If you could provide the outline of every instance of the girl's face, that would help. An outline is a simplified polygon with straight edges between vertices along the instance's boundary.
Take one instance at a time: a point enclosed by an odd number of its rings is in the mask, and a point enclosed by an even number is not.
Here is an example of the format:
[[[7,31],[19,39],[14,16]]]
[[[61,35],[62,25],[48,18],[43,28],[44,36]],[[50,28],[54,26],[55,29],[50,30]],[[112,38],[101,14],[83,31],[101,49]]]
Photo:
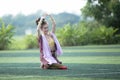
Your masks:
[[[44,24],[46,25],[43,25],[42,30],[44,34],[47,34],[49,30],[48,28],[48,24]]]

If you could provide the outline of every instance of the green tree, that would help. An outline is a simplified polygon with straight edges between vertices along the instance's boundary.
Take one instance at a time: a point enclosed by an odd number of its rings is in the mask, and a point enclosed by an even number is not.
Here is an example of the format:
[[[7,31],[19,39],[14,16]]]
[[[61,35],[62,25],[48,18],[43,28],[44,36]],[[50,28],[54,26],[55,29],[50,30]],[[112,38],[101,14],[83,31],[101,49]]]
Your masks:
[[[14,34],[14,30],[13,32],[14,28],[13,26],[9,24],[10,25],[6,25],[8,26],[6,27],[4,22],[0,19],[0,50],[8,49],[7,48],[8,46],[11,42],[12,38]]]
[[[85,17],[92,17],[100,23],[101,23],[106,26],[111,27],[111,26],[117,28],[119,28],[118,32],[119,31],[120,34],[120,0],[88,0],[86,6],[82,9],[82,13],[84,16]]]

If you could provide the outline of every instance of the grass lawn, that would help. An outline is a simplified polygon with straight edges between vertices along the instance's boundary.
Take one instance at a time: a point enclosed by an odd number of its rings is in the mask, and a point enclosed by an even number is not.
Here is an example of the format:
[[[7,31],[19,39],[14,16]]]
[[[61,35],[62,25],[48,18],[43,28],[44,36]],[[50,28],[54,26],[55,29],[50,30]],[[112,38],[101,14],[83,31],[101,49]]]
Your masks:
[[[0,80],[120,80],[120,45],[102,45],[98,46],[96,45],[93,45],[89,46],[79,46],[67,47],[63,47],[63,55],[58,58],[63,62],[64,65],[68,66],[68,70],[44,70],[40,69],[39,49],[35,50],[19,50],[11,51],[13,50],[5,51],[0,51]]]

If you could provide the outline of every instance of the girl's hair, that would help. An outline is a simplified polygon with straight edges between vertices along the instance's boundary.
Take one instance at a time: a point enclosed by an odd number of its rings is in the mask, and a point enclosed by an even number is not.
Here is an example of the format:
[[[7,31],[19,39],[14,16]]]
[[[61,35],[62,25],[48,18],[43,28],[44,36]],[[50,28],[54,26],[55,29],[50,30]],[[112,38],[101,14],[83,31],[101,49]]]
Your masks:
[[[41,27],[42,29],[43,25],[47,24],[47,23],[44,18],[41,23]],[[36,21],[36,25],[38,25],[38,24],[41,19],[40,16]]]

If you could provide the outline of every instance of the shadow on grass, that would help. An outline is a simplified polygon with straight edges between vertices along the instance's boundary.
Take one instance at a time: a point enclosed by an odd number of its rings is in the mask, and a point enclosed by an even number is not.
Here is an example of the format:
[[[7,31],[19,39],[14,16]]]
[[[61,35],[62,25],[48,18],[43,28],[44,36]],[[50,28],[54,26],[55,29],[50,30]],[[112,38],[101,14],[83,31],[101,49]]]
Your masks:
[[[0,63],[0,75],[7,75],[22,76],[56,76],[71,77],[82,77],[95,78],[99,78],[114,79],[120,79],[120,65],[118,64],[113,64],[115,65],[111,64],[79,64],[75,63],[69,64],[64,64],[67,65],[69,69],[67,70],[44,70],[40,69],[39,65],[40,67],[40,64],[38,63]]]
[[[118,52],[65,52],[63,55],[63,57],[70,57],[83,56],[120,56],[120,53]],[[12,52],[14,53],[0,53],[0,57],[36,57],[40,56],[40,53],[20,53],[16,52],[18,53]]]

